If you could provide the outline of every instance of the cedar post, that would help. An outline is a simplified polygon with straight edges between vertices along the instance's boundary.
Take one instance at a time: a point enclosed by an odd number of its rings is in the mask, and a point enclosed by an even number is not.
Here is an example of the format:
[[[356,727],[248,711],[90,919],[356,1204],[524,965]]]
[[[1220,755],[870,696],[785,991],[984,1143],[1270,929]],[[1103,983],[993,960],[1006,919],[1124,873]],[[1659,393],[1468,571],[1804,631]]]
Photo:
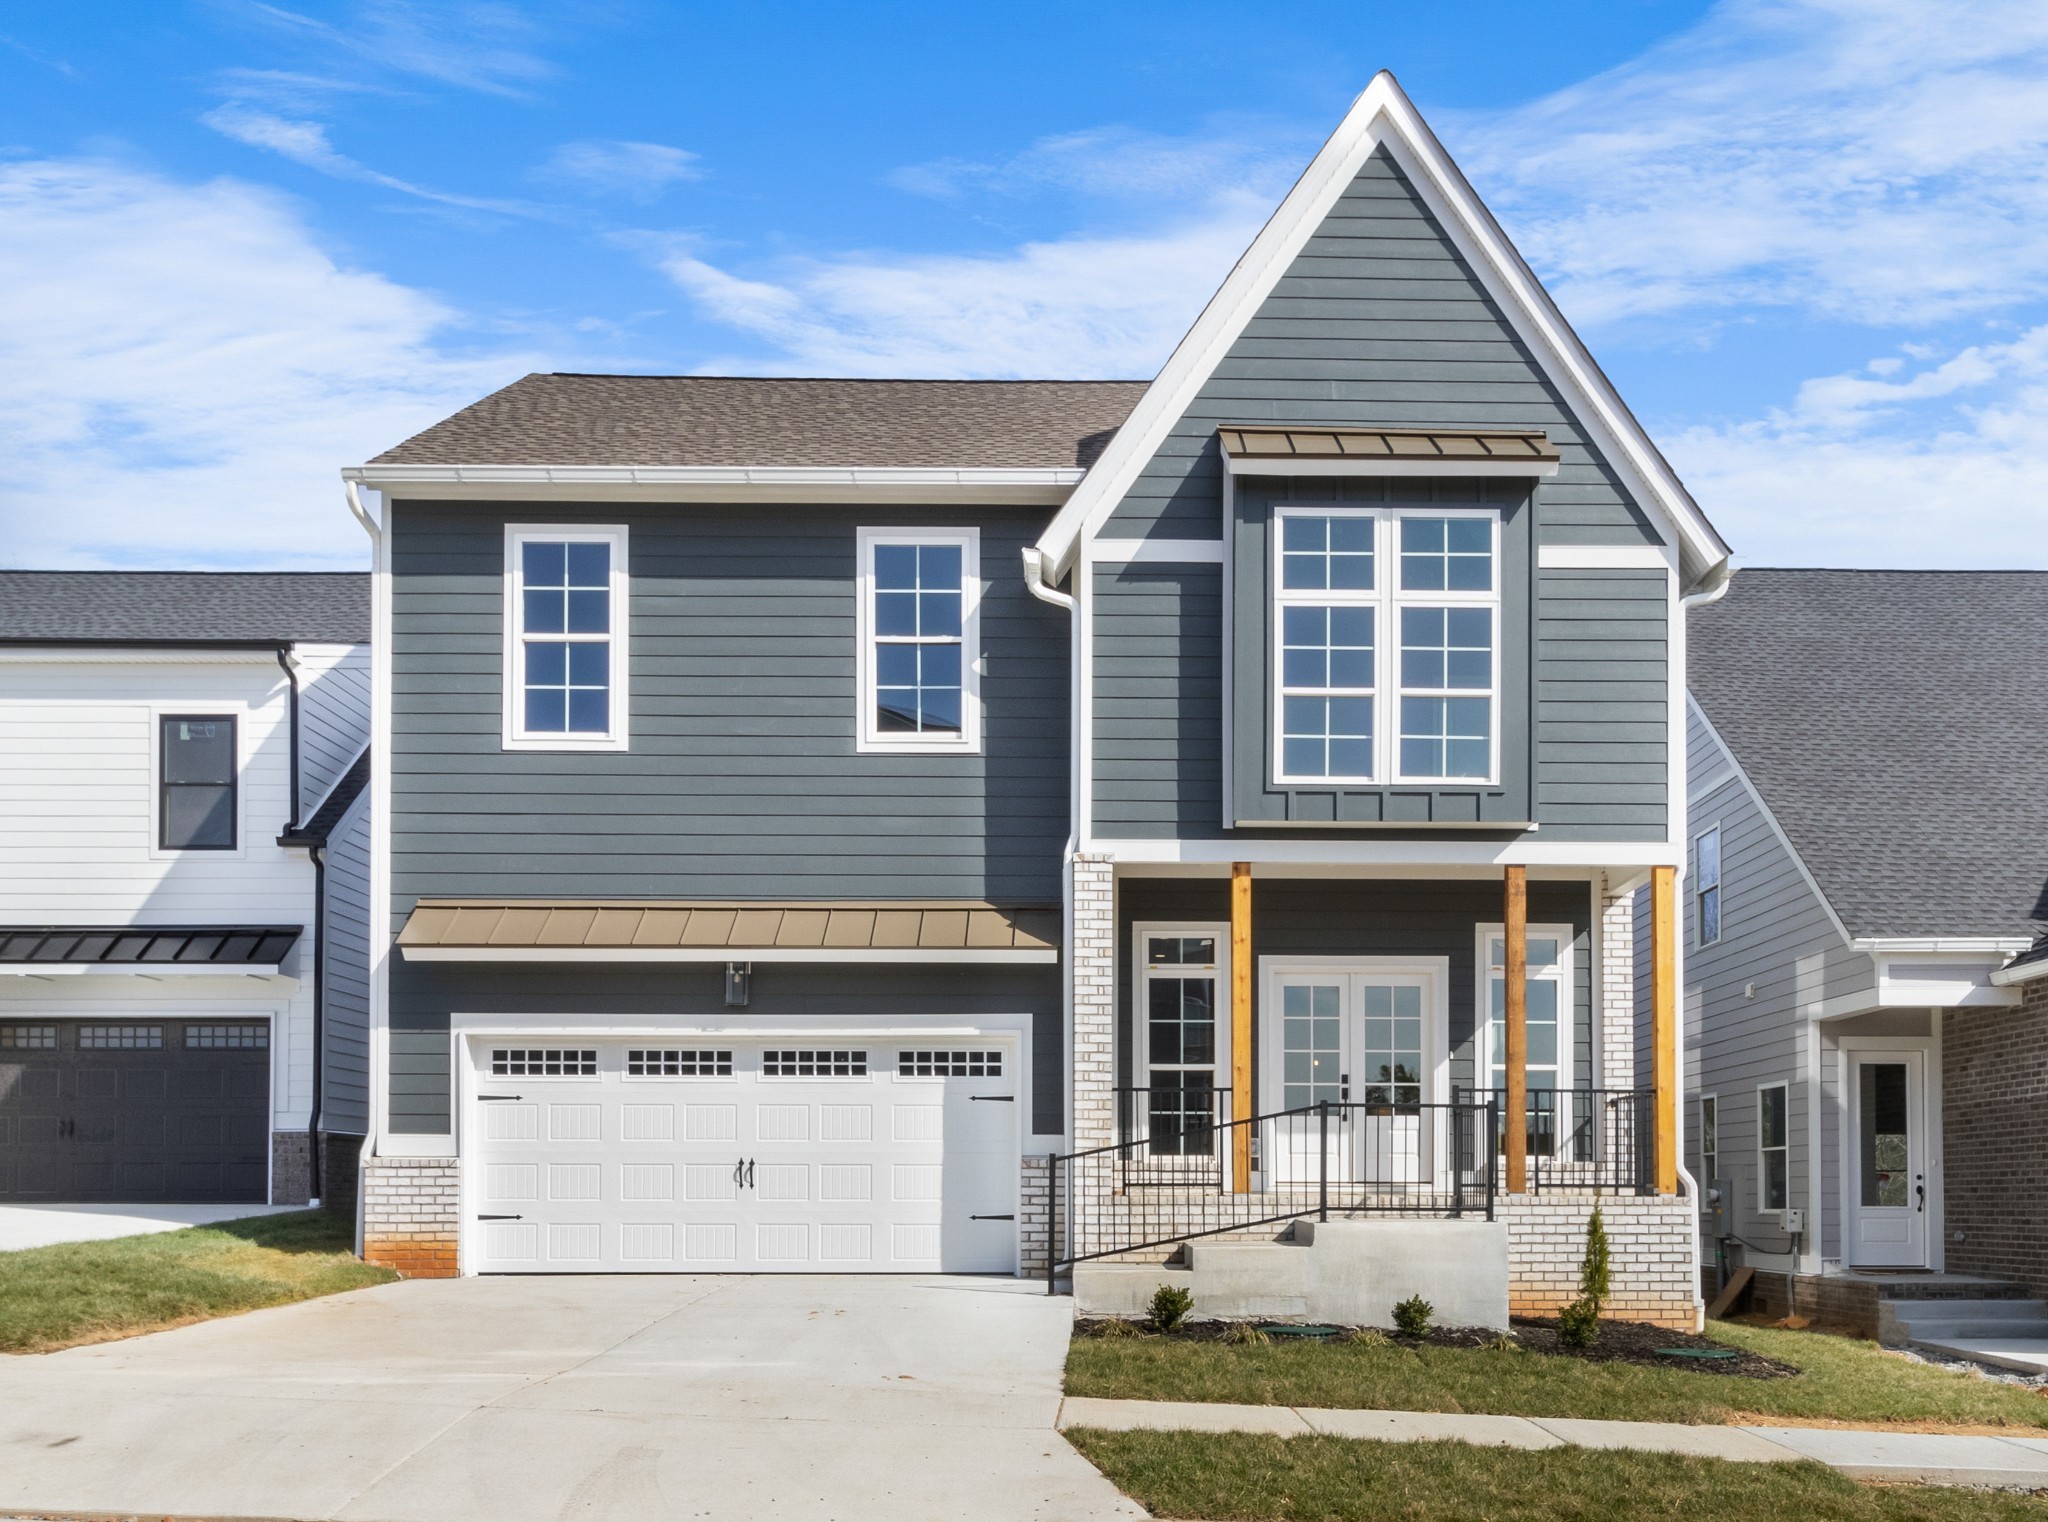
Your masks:
[[[1251,934],[1252,898],[1251,864],[1239,861],[1232,864],[1230,905],[1231,933],[1231,1120],[1242,1123],[1232,1127],[1232,1189],[1238,1193],[1250,1193],[1252,1176],[1252,1142],[1250,1120],[1253,1113],[1252,1073],[1253,969]]]
[[[1678,1029],[1676,971],[1676,868],[1671,866],[1652,867],[1652,1053],[1654,1124],[1654,1172],[1656,1192],[1667,1195],[1677,1193],[1678,1143],[1678,1113],[1676,1075]]]
[[[1527,1049],[1526,1002],[1527,980],[1527,897],[1526,866],[1510,865],[1505,868],[1504,943],[1504,1062],[1506,1090],[1502,1109],[1505,1134],[1506,1192],[1512,1195],[1526,1192],[1527,1106],[1526,1079]]]

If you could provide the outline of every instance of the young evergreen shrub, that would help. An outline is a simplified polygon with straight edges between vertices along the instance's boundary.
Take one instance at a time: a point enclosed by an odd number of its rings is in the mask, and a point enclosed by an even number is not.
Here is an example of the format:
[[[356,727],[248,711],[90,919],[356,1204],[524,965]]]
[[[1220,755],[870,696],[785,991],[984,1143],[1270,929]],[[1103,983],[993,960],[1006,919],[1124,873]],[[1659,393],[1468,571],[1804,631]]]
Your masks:
[[[1417,1295],[1413,1295],[1394,1307],[1393,1314],[1397,1329],[1404,1336],[1420,1339],[1428,1334],[1434,1313],[1434,1306]]]
[[[1596,1206],[1589,1216],[1586,1232],[1586,1245],[1579,1272],[1580,1297],[1559,1312],[1559,1341],[1568,1348],[1592,1347],[1598,1338],[1600,1316],[1611,1287],[1611,1253],[1601,1210]]]
[[[1183,1323],[1192,1310],[1193,1298],[1188,1289],[1163,1283],[1155,1291],[1149,1303],[1148,1314],[1154,1329],[1161,1333],[1171,1333]]]
[[[1559,1314],[1559,1340],[1564,1347],[1582,1349],[1590,1347],[1596,1342],[1599,1331],[1599,1304],[1589,1298],[1581,1297],[1562,1308]]]

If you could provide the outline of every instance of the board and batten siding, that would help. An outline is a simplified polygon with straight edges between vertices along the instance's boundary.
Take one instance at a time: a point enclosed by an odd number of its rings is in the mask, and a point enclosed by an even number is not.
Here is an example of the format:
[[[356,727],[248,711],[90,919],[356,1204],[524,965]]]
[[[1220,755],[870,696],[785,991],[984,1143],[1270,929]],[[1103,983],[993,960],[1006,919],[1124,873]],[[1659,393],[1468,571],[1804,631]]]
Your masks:
[[[1686,874],[1680,899],[1688,1001],[1686,1154],[1689,1168],[1700,1167],[1697,1096],[1717,1095],[1720,1178],[1736,1190],[1735,1228],[1767,1250],[1789,1245],[1777,1230],[1777,1217],[1759,1214],[1757,1087],[1781,1081],[1788,1085],[1790,1205],[1814,1208],[1810,1144],[1814,1076],[1820,1077],[1822,1180],[1836,1178],[1839,1120],[1831,1050],[1820,1050],[1821,1072],[1813,1073],[1816,1043],[1808,1041],[1808,1020],[1830,1001],[1851,1002],[1866,992],[1875,1004],[1875,968],[1869,956],[1850,947],[1769,819],[1758,797],[1696,705],[1689,705],[1687,732],[1690,796]],[[1722,937],[1709,947],[1697,944],[1697,837],[1716,826],[1721,831]],[[1821,1190],[1817,1246],[1831,1257],[1839,1252],[1839,1205],[1836,1189]],[[1649,967],[1647,908],[1637,915],[1637,968]]]
[[[956,898],[1039,904],[1058,903],[1068,807],[1067,620],[1024,590],[1019,553],[1043,527],[1042,510],[715,506],[665,508],[454,506],[399,501],[393,515],[393,913],[401,918],[418,895],[594,896],[708,898]],[[501,744],[504,533],[506,522],[628,524],[632,581],[629,749],[615,753],[506,751]],[[856,529],[966,523],[980,526],[983,755],[856,753]]]
[[[363,1135],[368,1127],[369,889],[371,842],[371,802],[367,788],[335,827],[325,852],[324,987],[323,1022],[327,1047],[322,1072],[321,1129]]]

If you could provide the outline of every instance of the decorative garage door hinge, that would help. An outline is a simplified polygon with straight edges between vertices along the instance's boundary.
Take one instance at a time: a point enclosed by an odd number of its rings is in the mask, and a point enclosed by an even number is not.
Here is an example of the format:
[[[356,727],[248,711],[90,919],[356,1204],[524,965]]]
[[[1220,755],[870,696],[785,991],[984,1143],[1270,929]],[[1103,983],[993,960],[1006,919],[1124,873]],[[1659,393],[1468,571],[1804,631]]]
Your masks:
[[[969,1217],[970,1221],[1014,1221],[1016,1218],[1014,1214],[976,1214]]]

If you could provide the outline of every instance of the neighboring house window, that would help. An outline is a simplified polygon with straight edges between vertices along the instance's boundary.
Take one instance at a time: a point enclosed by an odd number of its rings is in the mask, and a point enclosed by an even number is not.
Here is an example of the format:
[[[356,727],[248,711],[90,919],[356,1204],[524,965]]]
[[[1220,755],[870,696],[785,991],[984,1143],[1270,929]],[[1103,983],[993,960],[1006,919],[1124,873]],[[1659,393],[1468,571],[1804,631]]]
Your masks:
[[[979,746],[978,658],[978,534],[970,530],[862,530],[860,537],[860,749],[872,751],[975,750]]]
[[[1788,1090],[1785,1084],[1762,1086],[1758,1091],[1759,1115],[1759,1210],[1764,1211],[1782,1211],[1789,1205],[1788,1116]]]
[[[1701,1171],[1699,1182],[1702,1189],[1714,1187],[1719,1179],[1718,1155],[1717,1097],[1713,1095],[1701,1095],[1698,1101]]]
[[[1143,933],[1135,1050],[1138,1078],[1133,1109],[1125,1123],[1132,1130],[1149,1138],[1153,1155],[1202,1155],[1211,1151],[1212,1129],[1217,1117],[1223,982],[1221,951],[1228,931],[1174,931]]]
[[[1703,947],[1716,943],[1721,936],[1722,879],[1720,830],[1717,826],[1697,836],[1695,864],[1696,943]]]
[[[1489,780],[1494,776],[1498,720],[1498,630],[1497,519],[1490,512],[1333,508],[1280,511],[1276,575],[1278,777],[1283,781],[1339,782]],[[1380,654],[1391,643],[1391,666]]]
[[[159,792],[159,848],[165,850],[235,850],[237,842],[237,720],[230,716],[166,716],[160,717]]]
[[[625,749],[627,741],[627,531],[624,527],[594,529],[514,526],[507,529],[507,653],[506,745],[526,749]]]

